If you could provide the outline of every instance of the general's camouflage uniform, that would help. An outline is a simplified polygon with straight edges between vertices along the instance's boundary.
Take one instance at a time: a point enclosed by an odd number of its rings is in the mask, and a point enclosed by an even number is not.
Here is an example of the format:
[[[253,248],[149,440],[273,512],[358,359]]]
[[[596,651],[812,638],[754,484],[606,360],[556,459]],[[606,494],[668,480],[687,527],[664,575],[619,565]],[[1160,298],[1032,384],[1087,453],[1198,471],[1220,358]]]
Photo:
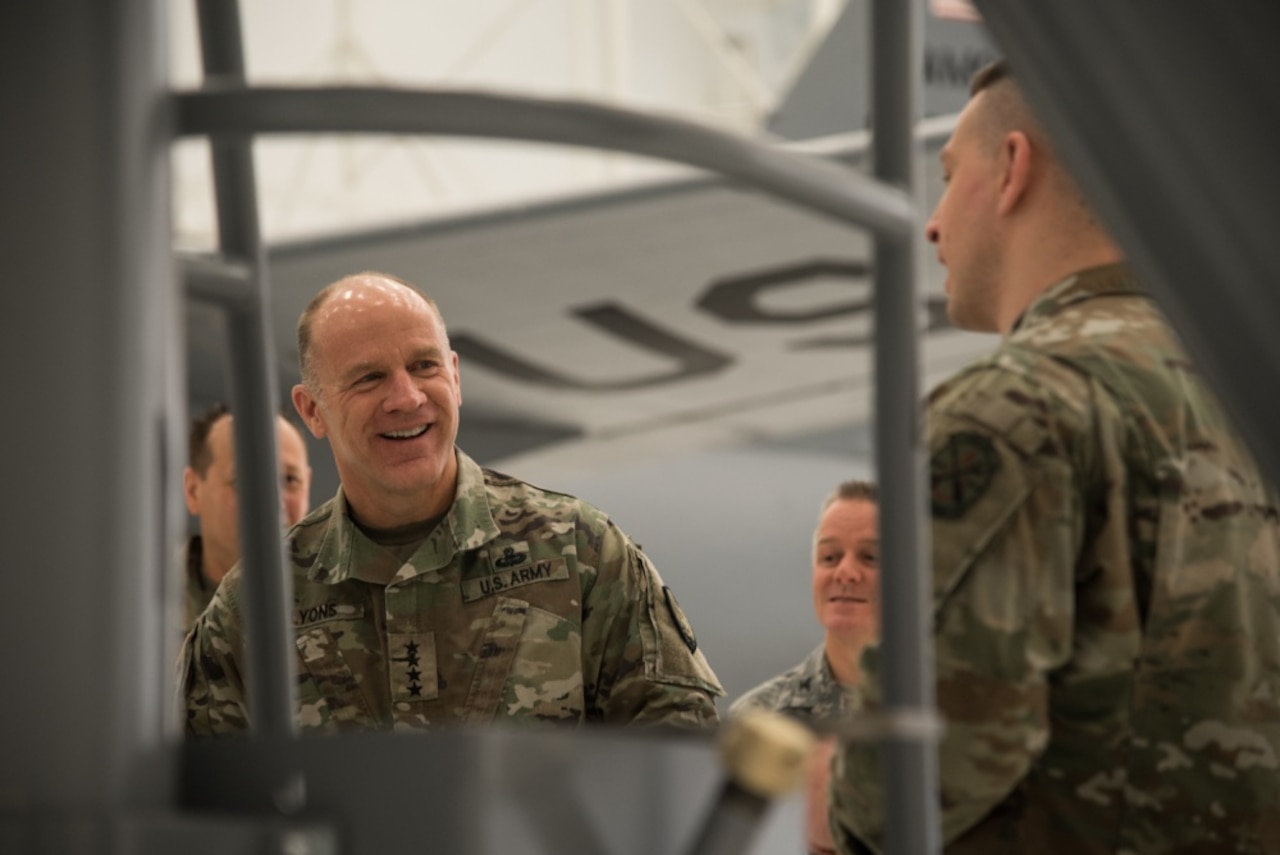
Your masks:
[[[185,583],[185,622],[183,628],[184,633],[190,629],[211,600],[217,587],[206,579],[202,570],[202,538],[197,535],[189,538],[180,551],[180,562]]]
[[[730,715],[739,715],[747,711],[760,709],[783,713],[810,725],[817,725],[844,717],[859,705],[858,695],[854,689],[842,687],[835,679],[828,664],[823,645],[819,645],[801,663],[745,693],[732,704],[729,711]]]
[[[933,588],[938,703],[948,726],[940,748],[943,832],[950,853],[1280,853],[1280,568],[1277,552],[1278,501],[1160,315],[1122,265],[1089,270],[1055,285],[1033,303],[997,351],[936,390],[929,403],[927,436],[931,448]],[[884,837],[876,751],[850,746],[838,758],[833,797],[836,840],[844,826],[878,849]],[[865,664],[873,677],[881,668],[873,653]],[[862,846],[850,836],[841,842],[847,853]]]
[[[350,520],[342,492],[293,528],[288,537],[294,581],[294,622],[299,670],[297,721],[303,730],[415,729],[444,724],[482,725],[497,720],[705,725],[717,721],[714,698],[723,693],[674,597],[639,548],[602,513],[586,503],[481,468],[460,451],[457,499],[438,526],[405,562],[367,538]],[[185,646],[184,660],[188,732],[205,735],[246,729],[239,599],[241,582],[239,566],[228,575]]]

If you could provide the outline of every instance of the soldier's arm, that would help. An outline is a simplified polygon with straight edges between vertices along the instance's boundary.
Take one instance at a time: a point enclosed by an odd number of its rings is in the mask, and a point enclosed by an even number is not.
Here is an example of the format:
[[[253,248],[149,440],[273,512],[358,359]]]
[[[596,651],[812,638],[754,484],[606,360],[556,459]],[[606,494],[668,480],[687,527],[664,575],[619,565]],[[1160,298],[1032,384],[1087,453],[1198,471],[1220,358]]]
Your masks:
[[[597,572],[584,603],[584,666],[586,683],[595,686],[594,697],[589,697],[590,717],[610,723],[697,726],[713,724],[718,720],[714,699],[724,693],[706,660],[693,631],[674,597],[644,554],[615,526],[606,520],[597,558]]]
[[[180,683],[183,687],[186,716],[186,733],[198,736],[247,731],[248,727],[243,678],[239,663],[241,645],[238,603],[238,567],[233,570],[196,623],[184,644],[180,665]]]
[[[942,833],[945,844],[959,838],[1010,796],[1043,751],[1049,737],[1049,675],[1070,659],[1073,640],[1075,562],[1084,534],[1079,478],[1079,431],[1088,429],[1072,410],[1025,378],[988,370],[930,408],[928,429],[937,701],[947,729],[939,747]],[[868,746],[847,746],[838,761],[833,803],[838,840],[846,830],[876,850],[883,846],[884,817],[878,751]],[[873,651],[866,660],[871,702],[879,705],[877,675],[885,665]],[[846,838],[844,851],[865,851]]]

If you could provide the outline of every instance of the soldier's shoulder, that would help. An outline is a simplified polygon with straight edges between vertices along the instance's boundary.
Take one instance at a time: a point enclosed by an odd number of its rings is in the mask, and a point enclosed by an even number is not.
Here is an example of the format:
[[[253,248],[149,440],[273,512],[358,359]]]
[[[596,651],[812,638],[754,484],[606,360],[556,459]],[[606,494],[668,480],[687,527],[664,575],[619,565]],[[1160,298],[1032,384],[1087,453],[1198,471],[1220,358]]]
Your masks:
[[[789,706],[793,698],[799,690],[806,671],[806,663],[802,662],[752,688],[736,699],[730,707],[730,715],[736,715],[751,710],[781,711]]]
[[[592,524],[603,524],[608,520],[604,513],[588,502],[568,493],[539,486],[510,475],[484,467],[483,471],[485,488],[492,507],[510,512],[532,513],[542,517],[565,522],[583,521]]]
[[[1006,341],[988,356],[968,366],[935,388],[927,400],[931,422],[970,425],[985,432],[1007,437],[1022,433],[1028,434],[1020,445],[1034,444],[1038,441],[1030,435],[1057,423],[1086,423],[1091,416],[1091,383],[1087,374],[1045,350],[1014,341]]]

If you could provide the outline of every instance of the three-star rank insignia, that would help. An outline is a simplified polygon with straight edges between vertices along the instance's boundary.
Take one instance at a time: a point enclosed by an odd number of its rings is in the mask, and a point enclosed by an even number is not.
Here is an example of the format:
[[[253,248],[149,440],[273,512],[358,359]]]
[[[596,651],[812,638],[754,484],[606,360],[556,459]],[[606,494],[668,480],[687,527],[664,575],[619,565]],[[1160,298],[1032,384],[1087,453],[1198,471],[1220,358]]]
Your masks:
[[[675,627],[681,638],[691,653],[696,652],[698,644],[693,628],[680,608],[674,594],[668,586],[663,586],[663,592],[666,606]]]
[[[989,437],[971,432],[958,432],[949,436],[934,453],[930,462],[931,506],[933,517],[952,520],[961,518],[969,508],[987,492],[1000,466],[1000,457]]]

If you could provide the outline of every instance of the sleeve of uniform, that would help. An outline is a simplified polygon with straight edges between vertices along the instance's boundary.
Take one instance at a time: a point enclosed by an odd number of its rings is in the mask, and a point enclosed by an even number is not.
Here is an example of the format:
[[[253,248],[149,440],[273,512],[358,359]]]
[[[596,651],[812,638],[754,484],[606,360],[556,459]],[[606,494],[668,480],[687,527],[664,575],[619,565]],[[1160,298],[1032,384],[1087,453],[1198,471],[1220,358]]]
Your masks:
[[[597,573],[584,605],[584,664],[586,681],[595,684],[593,717],[605,722],[689,726],[704,726],[717,722],[715,698],[725,694],[697,642],[696,635],[672,593],[642,551],[610,522],[605,522],[599,550]]]
[[[1041,365],[1051,376],[1005,368],[968,372],[935,395],[929,406],[928,425],[936,685],[938,706],[946,727],[938,750],[943,843],[962,837],[1014,792],[1048,742],[1049,674],[1069,660],[1073,640],[1075,559],[1083,537],[1083,507],[1077,477],[1087,463],[1079,459],[1087,386],[1075,375],[1052,376],[1069,369]],[[865,745],[847,745],[838,757],[833,782],[833,821],[846,853],[883,848],[884,818],[879,750]],[[874,649],[866,658],[870,706],[879,705],[877,675],[882,665]]]
[[[242,649],[238,607],[238,589],[239,575],[237,566],[226,579],[186,639],[180,661],[180,683],[183,687],[186,717],[186,733],[198,736],[247,731],[248,727],[243,678],[239,665],[239,656]]]

